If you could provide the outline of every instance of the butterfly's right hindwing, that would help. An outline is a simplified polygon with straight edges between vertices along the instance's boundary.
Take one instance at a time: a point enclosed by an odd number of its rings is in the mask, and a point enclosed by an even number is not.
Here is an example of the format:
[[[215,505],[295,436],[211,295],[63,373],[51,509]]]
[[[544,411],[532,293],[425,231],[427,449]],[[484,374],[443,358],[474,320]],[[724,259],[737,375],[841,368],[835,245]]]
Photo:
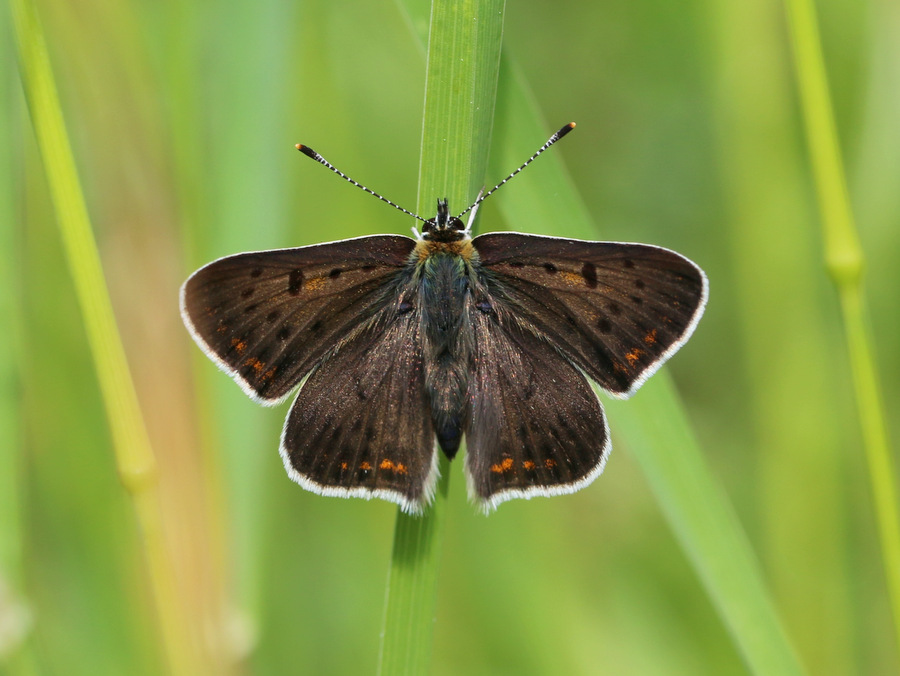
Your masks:
[[[340,345],[354,331],[395,298],[395,287],[416,242],[408,237],[384,235],[361,238],[299,248],[237,254],[214,261],[194,273],[181,288],[181,308],[185,323],[200,346],[254,398],[266,404],[281,401],[323,357]]]
[[[551,345],[519,325],[517,320],[489,301],[484,300],[471,310],[475,368],[469,383],[470,408],[466,433],[466,467],[471,495],[486,507],[493,507],[510,498],[571,493],[586,485],[601,472],[610,448],[609,435],[601,405],[585,377]]]

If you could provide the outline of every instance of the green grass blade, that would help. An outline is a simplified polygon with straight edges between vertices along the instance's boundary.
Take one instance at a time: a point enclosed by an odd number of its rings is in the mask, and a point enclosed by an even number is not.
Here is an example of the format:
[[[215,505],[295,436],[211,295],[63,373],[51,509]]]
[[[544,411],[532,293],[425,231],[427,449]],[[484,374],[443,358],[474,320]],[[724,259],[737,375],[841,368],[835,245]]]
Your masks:
[[[638,460],[672,529],[724,621],[752,672],[756,674],[803,674],[804,670],[786,636],[771,600],[759,566],[739,521],[703,457],[671,380],[666,372],[658,374],[642,388],[638,399],[629,402],[613,401],[606,406],[613,424],[622,429],[629,448]]]
[[[787,46],[768,38],[783,25],[781,1],[756,3],[713,3],[709,8],[716,45],[716,96],[713,109],[718,130],[717,169],[722,195],[721,231],[729,234],[730,250],[719,265],[731,271],[737,293],[726,308],[716,304],[713,311],[732,312],[741,320],[729,349],[736,352],[732,391],[740,393],[740,407],[746,414],[741,450],[732,449],[747,459],[757,479],[752,490],[758,546],[772,594],[786,627],[812,674],[842,674],[855,672],[851,574],[845,554],[851,537],[844,525],[848,517],[844,424],[853,422],[851,416],[820,414],[835,405],[835,390],[843,386],[840,370],[822,368],[834,355],[834,316],[822,301],[823,283],[816,236],[806,200],[805,160],[797,143]],[[802,477],[802,491],[798,491],[798,477]]]
[[[32,614],[29,601],[25,598],[24,491],[25,444],[22,420],[23,361],[22,310],[21,300],[23,272],[18,254],[22,249],[22,228],[15,216],[14,206],[21,179],[14,178],[13,166],[22,151],[16,135],[21,129],[22,121],[17,114],[20,101],[13,91],[13,70],[5,67],[0,74],[0,155],[3,159],[0,165],[0,317],[4,318],[6,330],[0,331],[0,354],[7,355],[0,365],[0,596],[0,626],[4,627],[0,641],[0,671],[6,668],[11,676],[24,676],[35,673],[30,637]],[[5,37],[11,33],[5,13],[0,18],[0,36]],[[3,55],[12,57],[11,45],[4,43],[0,50]]]
[[[776,613],[757,560],[729,502],[708,467],[666,371],[656,374],[631,401],[608,401],[606,405],[614,435],[625,442],[642,467],[662,511],[750,669],[757,674],[800,674],[805,673]],[[534,181],[534,185],[520,191],[528,200],[501,200],[501,213],[521,231],[596,238],[596,229],[558,160],[552,167],[541,172],[542,179],[552,181],[552,190],[537,183],[537,175],[524,173],[519,181]],[[533,139],[547,132],[524,78],[511,62],[512,77],[501,82],[500,103],[507,116],[497,126],[512,124]],[[510,149],[501,149],[502,162],[509,164],[516,153],[513,146],[527,147],[526,141],[509,136]]]
[[[391,561],[386,589],[385,613],[381,641],[378,673],[382,675],[428,673],[430,664],[434,631],[437,581],[446,513],[450,464],[442,454],[440,465],[441,474],[433,505],[420,517],[410,516],[398,511]]]
[[[505,0],[484,0],[462,3],[451,0],[437,0],[432,3],[430,35],[427,56],[425,103],[417,212],[429,216],[434,212],[436,199],[447,197],[452,214],[461,212],[474,198],[483,184],[487,164],[497,87]],[[389,575],[379,671],[384,676],[399,674],[423,674],[429,671],[434,624],[437,576],[449,478],[449,463],[441,456],[442,477],[434,505],[421,517],[412,517],[398,511],[393,554]]]
[[[435,209],[435,199],[447,197],[452,214],[460,212],[473,201],[484,182],[489,152],[499,69],[504,2],[500,0],[481,0],[464,3],[444,2],[436,0],[432,5],[431,29],[427,56],[424,116],[417,211],[429,217]]]
[[[732,509],[705,462],[675,392],[665,373],[657,374],[631,402],[612,402],[607,406],[614,431],[625,440],[643,468],[663,512],[749,667],[757,674],[800,674],[805,673],[776,613],[755,556]],[[596,237],[596,229],[557,156],[550,152],[541,158],[542,171],[524,171],[517,179],[516,200],[496,199],[505,218],[520,231],[579,237]],[[494,164],[501,174],[521,161],[522,148],[529,148],[566,120],[545,124],[526,79],[512,58],[503,60],[507,75],[499,84]],[[422,25],[415,2],[403,2],[412,26]]]
[[[132,498],[140,527],[165,653],[174,674],[198,674],[187,640],[186,624],[175,590],[175,577],[164,541],[157,483],[157,469],[115,321],[75,164],[65,126],[42,27],[33,4],[28,0],[14,0],[11,4],[16,33],[22,81],[51,194],[103,397],[114,448],[119,476]]]
[[[868,322],[862,278],[864,260],[850,203],[831,102],[814,4],[811,0],[786,0],[797,78],[811,164],[820,209],[826,268],[838,290],[868,466],[884,566],[894,623],[896,646],[900,650],[900,523],[895,485],[896,475],[889,444],[885,410]]]

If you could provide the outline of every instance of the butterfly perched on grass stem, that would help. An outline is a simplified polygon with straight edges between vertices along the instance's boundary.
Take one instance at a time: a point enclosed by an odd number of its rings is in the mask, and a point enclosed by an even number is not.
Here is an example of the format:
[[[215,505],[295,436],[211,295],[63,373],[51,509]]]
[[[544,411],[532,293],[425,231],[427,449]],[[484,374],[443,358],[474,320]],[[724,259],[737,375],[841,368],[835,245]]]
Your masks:
[[[453,459],[465,438],[465,468],[470,495],[488,510],[508,499],[575,492],[599,475],[610,451],[610,437],[604,414],[588,378],[614,396],[627,398],[687,340],[703,312],[708,288],[705,273],[687,258],[663,248],[641,244],[585,241],[512,233],[493,233],[471,238],[470,233],[480,203],[569,131],[574,123],[560,129],[527,161],[458,216],[452,216],[446,200],[438,200],[436,217],[424,220],[347,177],[306,145],[297,148],[350,182],[425,223],[415,239],[393,235],[370,236],[304,247],[237,254],[216,260],[195,272],[181,288],[181,316],[197,344],[257,402],[276,405],[302,383],[283,428],[280,450],[288,475],[304,487],[321,495],[381,497],[417,514],[432,498],[438,474],[438,451]]]

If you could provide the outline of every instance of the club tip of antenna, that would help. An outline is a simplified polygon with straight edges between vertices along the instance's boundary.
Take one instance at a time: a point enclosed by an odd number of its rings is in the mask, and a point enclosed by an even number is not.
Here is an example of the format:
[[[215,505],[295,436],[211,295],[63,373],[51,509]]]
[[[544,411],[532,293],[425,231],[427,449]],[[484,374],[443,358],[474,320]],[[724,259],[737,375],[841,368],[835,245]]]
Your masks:
[[[561,128],[557,133],[557,139],[561,138],[567,134],[574,129],[576,125],[575,122],[571,122]]]
[[[316,152],[308,146],[301,144],[296,144],[295,147],[296,149],[305,155],[314,159],[316,158]]]

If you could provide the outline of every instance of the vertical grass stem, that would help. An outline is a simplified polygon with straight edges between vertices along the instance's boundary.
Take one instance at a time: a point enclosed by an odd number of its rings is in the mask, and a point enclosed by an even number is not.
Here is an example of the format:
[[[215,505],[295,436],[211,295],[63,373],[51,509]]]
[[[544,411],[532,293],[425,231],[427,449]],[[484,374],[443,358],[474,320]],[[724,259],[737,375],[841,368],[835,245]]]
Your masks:
[[[158,489],[157,468],[116,324],[85,202],[65,126],[42,26],[33,2],[29,0],[12,0],[11,5],[17,40],[21,76],[30,114],[55,208],[66,255],[84,322],[109,424],[119,475],[133,502],[139,526],[163,644],[162,649],[172,674],[193,676],[199,673],[188,639],[188,626],[175,587],[175,574],[164,540]]]
[[[471,203],[484,183],[496,96],[505,0],[472,0],[465,2],[435,0],[432,4],[427,60],[423,131],[419,183],[418,212],[427,218],[431,216],[438,198],[448,198],[452,212],[457,213]],[[442,457],[440,482],[434,503],[421,518],[398,512],[393,552],[389,575],[380,656],[379,673],[383,676],[402,674],[423,674],[429,672],[435,613],[438,569],[449,479],[449,463]]]
[[[821,215],[826,269],[837,287],[843,317],[864,445],[866,450],[873,499],[898,649],[900,649],[900,525],[895,484],[895,470],[890,449],[876,362],[867,320],[865,296],[862,281],[864,258],[852,212],[840,150],[813,0],[786,0],[796,73],[811,165]]]

